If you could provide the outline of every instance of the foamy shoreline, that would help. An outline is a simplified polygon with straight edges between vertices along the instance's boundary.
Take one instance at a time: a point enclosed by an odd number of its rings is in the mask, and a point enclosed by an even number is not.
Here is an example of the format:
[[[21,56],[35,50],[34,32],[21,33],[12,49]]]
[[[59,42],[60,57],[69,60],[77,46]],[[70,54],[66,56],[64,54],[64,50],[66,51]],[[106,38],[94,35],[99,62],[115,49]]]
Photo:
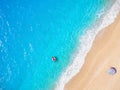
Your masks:
[[[76,56],[74,58],[73,62],[69,66],[62,74],[57,84],[55,85],[57,85],[55,89],[56,90],[63,90],[66,83],[74,76],[79,72],[81,68],[84,63],[85,58],[87,54],[92,46],[93,40],[94,42],[95,37],[98,33],[98,32],[110,24],[113,23],[116,17],[120,11],[120,0],[118,1],[116,1],[113,6],[112,6],[110,10],[108,10],[108,13],[107,11],[103,18],[101,18],[100,23],[99,21],[97,26],[94,26],[94,28],[92,28],[86,32],[88,33],[86,34],[80,38],[80,41],[79,41],[81,44],[78,49]],[[99,24],[99,28],[98,26]]]

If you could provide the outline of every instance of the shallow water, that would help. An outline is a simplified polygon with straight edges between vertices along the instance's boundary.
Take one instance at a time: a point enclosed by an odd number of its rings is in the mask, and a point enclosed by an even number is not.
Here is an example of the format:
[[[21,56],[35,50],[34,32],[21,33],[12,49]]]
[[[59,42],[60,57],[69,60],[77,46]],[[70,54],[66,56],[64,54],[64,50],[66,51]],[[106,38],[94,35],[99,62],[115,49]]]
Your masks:
[[[54,87],[55,83],[61,75],[62,71],[66,68],[69,63],[71,56],[72,53],[76,50],[78,39],[79,36],[82,35],[86,27],[90,26],[95,20],[97,15],[100,10],[104,8],[107,2],[106,0],[56,0],[21,0],[1,0],[0,3],[0,87],[4,90],[49,90]],[[58,58],[57,62],[53,62],[51,58],[52,56],[56,56]]]

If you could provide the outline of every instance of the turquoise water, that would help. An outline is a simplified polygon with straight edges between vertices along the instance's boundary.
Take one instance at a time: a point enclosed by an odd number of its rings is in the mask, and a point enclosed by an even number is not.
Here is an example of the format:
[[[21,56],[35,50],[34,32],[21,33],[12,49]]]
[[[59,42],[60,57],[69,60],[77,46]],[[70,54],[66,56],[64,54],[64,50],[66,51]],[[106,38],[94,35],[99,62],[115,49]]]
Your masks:
[[[101,9],[103,9],[107,2],[107,0],[0,0],[0,88],[4,90],[52,90],[55,86],[56,81],[59,79],[60,75],[65,68],[66,68],[69,63],[71,55],[75,50],[77,45],[78,40],[78,36],[82,35],[84,31],[84,28],[91,25],[94,21],[97,14]],[[57,62],[53,62],[51,59],[52,56],[56,56],[58,58]]]

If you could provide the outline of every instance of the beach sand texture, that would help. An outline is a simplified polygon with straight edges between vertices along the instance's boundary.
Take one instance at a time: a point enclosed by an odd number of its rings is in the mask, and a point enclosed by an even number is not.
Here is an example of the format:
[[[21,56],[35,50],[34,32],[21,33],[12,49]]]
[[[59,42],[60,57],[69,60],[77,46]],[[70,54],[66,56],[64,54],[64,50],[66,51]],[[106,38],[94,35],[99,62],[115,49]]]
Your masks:
[[[99,33],[96,37],[96,39],[95,39],[91,49],[87,55],[85,62],[79,73],[68,82],[65,87],[65,90],[120,90],[120,14],[119,14],[115,21],[110,25],[101,31]],[[117,73],[113,75],[110,75],[108,72],[108,71],[110,68],[111,67],[115,67],[117,69]]]

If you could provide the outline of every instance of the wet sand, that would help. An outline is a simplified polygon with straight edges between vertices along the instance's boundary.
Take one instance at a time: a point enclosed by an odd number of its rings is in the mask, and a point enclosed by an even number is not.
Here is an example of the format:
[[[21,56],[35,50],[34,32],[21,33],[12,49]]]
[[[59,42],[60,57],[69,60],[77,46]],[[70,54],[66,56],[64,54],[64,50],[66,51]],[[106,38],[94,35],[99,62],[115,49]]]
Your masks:
[[[119,14],[115,21],[110,25],[101,31],[99,33],[96,37],[96,39],[95,39],[91,49],[87,55],[85,62],[79,73],[68,82],[65,87],[65,90],[120,90],[120,14]],[[117,69],[117,73],[113,75],[110,75],[108,72],[108,71],[110,67],[115,67]]]

